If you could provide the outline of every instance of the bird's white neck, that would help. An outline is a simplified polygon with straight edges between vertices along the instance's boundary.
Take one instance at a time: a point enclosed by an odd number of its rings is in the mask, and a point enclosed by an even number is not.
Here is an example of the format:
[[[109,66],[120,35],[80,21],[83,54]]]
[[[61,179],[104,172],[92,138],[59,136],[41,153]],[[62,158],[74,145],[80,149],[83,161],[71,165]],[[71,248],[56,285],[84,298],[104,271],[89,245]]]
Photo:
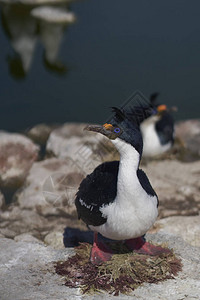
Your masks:
[[[117,197],[118,199],[122,199],[127,198],[125,199],[129,200],[132,194],[137,194],[137,190],[139,191],[140,187],[139,189],[140,184],[137,176],[137,172],[140,160],[140,155],[136,149],[134,147],[119,139],[116,139],[112,141],[115,146],[119,152],[120,154],[120,161],[118,174],[117,193]]]
[[[136,149],[131,145],[125,142],[118,138],[114,139],[116,140],[111,140],[117,149],[120,155],[120,164],[125,166],[126,164],[127,166],[127,167],[131,165],[131,169],[137,171],[139,165],[140,159],[140,155]],[[129,167],[128,169],[130,169]]]

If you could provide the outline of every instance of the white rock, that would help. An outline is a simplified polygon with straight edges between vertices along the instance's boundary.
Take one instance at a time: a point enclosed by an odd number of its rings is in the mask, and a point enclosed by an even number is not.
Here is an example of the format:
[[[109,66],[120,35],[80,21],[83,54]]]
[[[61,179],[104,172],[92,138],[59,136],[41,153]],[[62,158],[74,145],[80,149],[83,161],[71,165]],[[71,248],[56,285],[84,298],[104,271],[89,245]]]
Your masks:
[[[142,166],[142,168],[146,173],[154,189],[158,195],[160,202],[159,208],[160,210],[160,217],[166,217],[176,215],[198,215],[200,208],[200,196],[199,192],[200,184],[199,176],[200,172],[200,160],[194,162],[188,163],[184,163],[179,161],[173,160],[165,160],[161,161],[155,161],[149,162],[146,166]]]
[[[162,219],[156,222],[155,227],[156,229],[157,227],[157,232],[165,232],[165,233],[174,235],[182,237],[184,241],[195,247],[200,247],[200,216],[185,216],[187,217],[179,216],[174,216],[176,217],[171,217]]]
[[[28,233],[25,233],[15,236],[14,240],[17,242],[22,242],[37,243],[42,243],[42,242],[30,234]]]
[[[64,248],[63,239],[63,233],[61,232],[57,232],[53,231],[55,232],[51,232],[45,236],[44,243],[46,243],[46,244],[51,246],[56,249],[62,249]]]
[[[22,209],[18,206],[13,206],[15,207],[9,207],[6,211],[0,212],[0,233],[9,238],[14,238],[19,235],[26,233],[33,235],[37,234],[46,228],[49,228],[49,224],[48,219],[45,218],[37,213],[36,211],[28,209]]]
[[[56,261],[65,260],[72,252],[70,249],[56,250],[49,246],[47,247],[41,244],[24,242],[18,242],[8,239],[1,239],[0,248],[0,279],[1,285],[0,294],[0,298],[6,300],[16,299],[17,300],[26,299],[33,300],[37,299],[50,300],[67,300],[65,299],[73,300],[78,299],[93,300],[108,299],[113,300],[117,297],[106,293],[82,296],[79,289],[70,289],[64,285],[64,279],[60,276],[56,275],[53,266]],[[169,247],[173,248],[177,256],[181,258],[183,265],[183,269],[175,279],[165,281],[158,284],[145,284],[136,290],[130,295],[121,295],[116,299],[125,300],[147,300],[173,300],[188,299],[193,300],[199,299],[200,281],[200,267],[199,269],[200,254],[199,249],[185,244],[182,239],[165,234],[157,234],[155,235],[148,235],[148,239],[152,240],[153,242],[160,243],[168,241]]]
[[[177,123],[175,127],[176,136],[178,137],[183,144],[187,152],[192,153],[190,154],[194,156],[194,158],[199,159],[200,157],[200,146],[199,148],[200,140],[200,120],[188,120],[186,121],[182,121]]]
[[[85,175],[93,171],[95,167],[102,163],[103,161],[107,161],[112,160],[118,158],[118,154],[112,143],[105,137],[101,134],[84,131],[86,124],[79,124],[67,123],[62,126],[58,128],[51,132],[50,136],[47,143],[47,151],[52,152],[54,155],[63,159],[69,158],[73,160],[76,165]]]
[[[55,126],[51,126],[46,124],[41,123],[36,125],[27,131],[26,134],[32,141],[40,145],[45,145],[52,130],[55,129]]]
[[[16,188],[20,186],[23,182],[28,173],[29,170],[35,160],[37,159],[38,155],[39,147],[33,143],[30,139],[20,134],[10,133],[2,131],[0,133],[0,186],[7,188]]]
[[[19,192],[15,196],[21,208],[25,208],[32,209],[37,208],[41,214],[50,214],[50,208],[52,208],[52,212],[55,213],[55,207],[63,208],[70,214],[75,213],[75,209],[74,200],[78,187],[80,183],[83,178],[83,175],[71,159],[65,160],[56,158],[52,158],[43,161],[34,163],[30,171],[26,181],[24,189]]]

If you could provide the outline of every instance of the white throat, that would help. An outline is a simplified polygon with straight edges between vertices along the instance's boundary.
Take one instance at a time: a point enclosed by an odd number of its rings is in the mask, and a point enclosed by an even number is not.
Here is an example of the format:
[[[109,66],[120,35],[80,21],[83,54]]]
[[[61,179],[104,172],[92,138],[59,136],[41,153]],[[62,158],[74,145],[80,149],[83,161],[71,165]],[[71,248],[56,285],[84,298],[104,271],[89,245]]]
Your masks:
[[[116,140],[111,140],[112,144],[113,143],[120,154],[120,164],[125,164],[130,165],[130,163],[132,167],[132,171],[133,169],[137,170],[139,165],[140,157],[140,155],[136,149],[131,145],[118,138],[114,139]]]
[[[137,190],[139,192],[140,189],[141,191],[141,186],[138,179],[137,174],[140,159],[140,155],[136,149],[132,146],[121,140],[117,138],[117,139],[113,140],[112,142],[120,153],[120,159],[118,175],[117,197],[116,201],[124,201],[129,201],[131,195],[135,194]]]

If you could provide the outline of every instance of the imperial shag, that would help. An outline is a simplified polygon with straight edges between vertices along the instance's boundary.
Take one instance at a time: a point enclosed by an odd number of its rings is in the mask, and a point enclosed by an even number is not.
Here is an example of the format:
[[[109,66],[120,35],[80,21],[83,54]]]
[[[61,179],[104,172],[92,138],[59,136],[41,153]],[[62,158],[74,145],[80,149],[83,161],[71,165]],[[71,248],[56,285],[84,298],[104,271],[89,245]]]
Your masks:
[[[139,169],[139,165],[142,153],[143,143],[141,134],[137,118],[129,117],[125,112],[114,107],[115,116],[110,123],[102,126],[96,125],[90,125],[85,129],[101,133],[110,139],[120,153],[120,161],[106,162],[100,165],[89,175],[84,179],[80,185],[75,202],[79,218],[83,220],[94,233],[94,242],[91,253],[91,262],[95,264],[109,259],[111,255],[111,251],[101,242],[97,238],[98,233],[109,239],[125,241],[126,245],[133,250],[153,255],[164,248],[154,246],[146,242],[142,237],[150,228],[154,223],[157,217],[158,198],[149,181],[145,173]]]
[[[158,93],[155,93],[150,96],[150,104],[154,112],[151,116],[145,119],[140,125],[144,145],[143,150],[143,157],[151,157],[162,154],[167,151],[173,146],[174,140],[174,122],[173,117],[170,111],[175,110],[175,108],[168,109],[166,105],[163,104],[161,105],[157,103],[157,99]]]

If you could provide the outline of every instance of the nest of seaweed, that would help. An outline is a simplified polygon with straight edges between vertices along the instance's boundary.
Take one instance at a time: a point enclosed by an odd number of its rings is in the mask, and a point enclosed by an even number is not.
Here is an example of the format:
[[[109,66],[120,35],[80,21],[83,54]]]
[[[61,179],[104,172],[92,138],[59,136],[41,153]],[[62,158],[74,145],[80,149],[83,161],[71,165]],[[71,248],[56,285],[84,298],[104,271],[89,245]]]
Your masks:
[[[173,251],[154,256],[139,254],[132,252],[128,252],[126,248],[118,249],[117,254],[113,254],[112,259],[100,265],[94,265],[89,261],[91,248],[91,244],[84,243],[75,248],[76,254],[68,259],[67,261],[60,261],[55,264],[55,270],[57,274],[64,276],[65,280],[65,285],[72,288],[80,288],[83,294],[86,293],[90,293],[105,291],[116,296],[120,293],[128,294],[129,293],[144,283],[157,283],[169,279],[173,279],[182,268],[181,261],[174,255]]]

